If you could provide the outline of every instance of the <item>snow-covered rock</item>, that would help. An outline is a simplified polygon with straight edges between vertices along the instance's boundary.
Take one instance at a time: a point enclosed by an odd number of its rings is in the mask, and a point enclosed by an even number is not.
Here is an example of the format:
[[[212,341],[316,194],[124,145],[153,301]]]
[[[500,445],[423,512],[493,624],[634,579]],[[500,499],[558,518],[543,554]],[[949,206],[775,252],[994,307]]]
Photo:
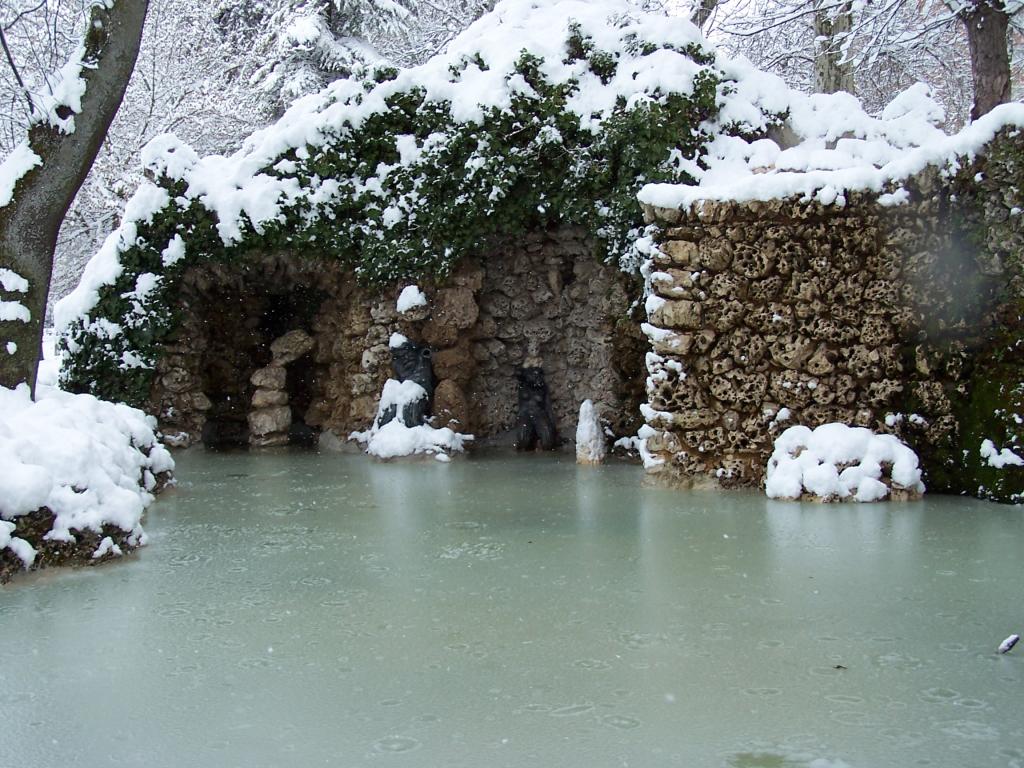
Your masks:
[[[805,426],[794,426],[787,429],[776,439],[773,453],[767,464],[765,491],[770,498],[781,499],[811,498],[826,501],[850,501],[867,502],[883,500],[888,497],[917,498],[924,493],[917,454],[893,435],[874,434],[865,428],[834,423],[823,425],[813,430]]]
[[[0,527],[0,554],[10,549],[26,567],[40,564],[36,556],[40,550],[59,550],[62,561],[77,544],[89,548],[80,555],[91,559],[101,539],[110,536],[113,529],[122,533],[95,557],[115,552],[115,545],[130,548],[146,543],[141,518],[159,484],[174,468],[173,460],[155,436],[155,419],[125,405],[105,402],[89,395],[73,395],[40,383],[37,400],[33,400],[26,385],[13,390],[0,387]],[[40,513],[54,518],[39,540],[28,541],[19,535],[23,529],[37,531]],[[1,558],[0,578],[7,576],[11,558]]]
[[[592,401],[588,399],[581,404],[578,424],[576,432],[576,449],[577,463],[584,464],[599,464],[604,460],[606,452],[606,442],[603,428],[600,418]]]
[[[428,302],[425,295],[417,285],[410,285],[403,288],[397,301],[396,307],[397,313],[404,314],[416,308],[426,306]]]

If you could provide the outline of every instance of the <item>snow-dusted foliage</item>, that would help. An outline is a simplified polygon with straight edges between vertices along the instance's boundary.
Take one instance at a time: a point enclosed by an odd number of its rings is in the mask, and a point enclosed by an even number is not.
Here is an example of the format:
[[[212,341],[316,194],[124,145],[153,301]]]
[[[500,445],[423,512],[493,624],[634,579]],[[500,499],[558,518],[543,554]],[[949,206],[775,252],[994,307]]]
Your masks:
[[[370,41],[382,37],[397,38],[406,33],[411,17],[409,0],[220,0],[216,13],[217,22],[236,47],[249,50],[253,59],[261,62],[252,75],[251,82],[266,95],[272,108],[281,111],[298,98],[318,91],[333,80],[349,76],[360,67],[382,63]]]
[[[1014,467],[1024,466],[1024,459],[1009,448],[1005,447],[1001,449],[997,449],[994,443],[989,439],[984,439],[979,450],[980,457],[985,460],[988,466],[998,469],[1002,469],[1007,466]]]
[[[87,531],[100,535],[105,526],[113,526],[127,534],[132,545],[144,543],[145,535],[140,523],[144,511],[153,499],[159,476],[172,470],[175,463],[155,438],[155,420],[128,406],[103,402],[89,395],[72,395],[42,384],[34,402],[26,385],[13,390],[0,387],[0,538],[0,548],[9,547],[30,567],[36,555],[35,546],[19,537],[10,537],[20,517],[46,508],[56,516],[44,540],[73,543],[77,534]]]
[[[703,201],[763,201],[796,197],[842,208],[849,192],[866,191],[879,193],[881,205],[900,205],[909,199],[901,183],[931,166],[950,173],[974,159],[1003,129],[1024,126],[1024,105],[1014,103],[998,107],[952,136],[941,131],[942,110],[931,98],[926,86],[919,84],[896,96],[878,118],[866,114],[857,99],[845,93],[805,95],[773,87],[767,76],[753,74],[740,82],[771,89],[763,98],[788,114],[787,127],[797,142],[791,147],[766,137],[753,140],[721,133],[710,144],[705,167],[694,171],[698,184],[649,184],[640,191],[641,202],[662,208],[689,208]]]
[[[120,230],[108,240],[57,318],[70,332],[68,369],[72,386],[141,403],[160,339],[173,328],[171,313],[177,279],[190,262],[210,256],[240,258],[248,248],[284,248],[346,260],[367,283],[444,276],[461,257],[479,248],[492,235],[563,223],[584,224],[606,241],[609,253],[634,267],[632,245],[644,232],[635,194],[644,181],[690,181],[710,135],[723,127],[713,119],[721,107],[730,115],[730,130],[762,130],[777,120],[752,100],[761,94],[737,84],[687,21],[637,12],[628,0],[507,0],[452,42],[447,52],[414,69],[365,71],[297,101],[276,124],[252,135],[234,156],[208,156],[184,165],[167,162],[160,184],[145,183],[128,204]],[[174,237],[182,238],[186,256],[168,266],[161,257]],[[137,302],[139,278],[154,288]],[[127,371],[138,360],[146,367]]]
[[[781,499],[798,499],[805,495],[823,500],[870,502],[885,499],[893,491],[900,491],[916,497],[924,492],[917,454],[893,435],[873,434],[869,429],[834,423],[823,425],[812,430],[804,426],[794,426],[787,429],[776,439],[773,453],[767,465],[765,488],[767,497]]]

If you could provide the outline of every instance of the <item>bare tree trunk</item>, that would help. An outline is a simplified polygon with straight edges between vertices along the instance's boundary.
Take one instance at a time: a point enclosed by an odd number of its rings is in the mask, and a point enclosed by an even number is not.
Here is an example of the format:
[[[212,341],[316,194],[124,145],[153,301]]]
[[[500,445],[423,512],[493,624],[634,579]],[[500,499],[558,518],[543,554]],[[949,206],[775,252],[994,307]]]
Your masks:
[[[843,61],[843,40],[852,30],[852,11],[850,3],[845,3],[838,8],[818,8],[814,14],[815,51],[814,70],[814,90],[819,93],[854,92],[854,80],[853,65],[851,61]]]
[[[995,107],[1010,100],[1011,86],[1007,37],[1009,17],[1001,0],[972,0],[961,16],[967,32],[974,90],[974,101],[970,115],[971,120],[975,120]]]
[[[699,0],[699,2],[694,6],[689,20],[702,31],[718,5],[718,0]]]
[[[28,134],[29,146],[43,162],[17,181],[12,201],[0,210],[0,269],[9,269],[29,281],[28,293],[3,294],[7,300],[17,300],[31,312],[30,322],[0,322],[0,339],[14,343],[0,350],[0,386],[12,387],[25,382],[34,390],[55,246],[62,220],[90,169],[123,98],[137,58],[149,0],[117,0],[110,8],[94,6],[85,39],[82,78],[87,84],[80,111],[74,118],[74,131],[67,135],[45,122],[32,126]]]

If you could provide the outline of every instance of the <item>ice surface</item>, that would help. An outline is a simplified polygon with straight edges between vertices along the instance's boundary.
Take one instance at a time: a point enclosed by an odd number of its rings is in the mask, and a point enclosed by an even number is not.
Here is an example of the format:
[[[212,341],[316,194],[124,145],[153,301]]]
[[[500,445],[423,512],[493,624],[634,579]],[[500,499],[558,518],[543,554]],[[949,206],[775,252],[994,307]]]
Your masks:
[[[503,456],[450,463],[377,463],[357,454],[220,454],[191,450],[179,455],[180,490],[160,497],[146,518],[152,545],[109,567],[34,576],[0,590],[5,705],[0,765],[143,765],[152,768],[319,765],[534,766],[783,766],[787,768],[1008,765],[1007,752],[1020,749],[1018,657],[994,654],[996,644],[1019,624],[1019,555],[1024,547],[1024,518],[992,504],[937,496],[916,504],[837,509],[775,502],[755,494],[681,493],[643,486],[640,468],[614,463],[579,469],[569,456]]]

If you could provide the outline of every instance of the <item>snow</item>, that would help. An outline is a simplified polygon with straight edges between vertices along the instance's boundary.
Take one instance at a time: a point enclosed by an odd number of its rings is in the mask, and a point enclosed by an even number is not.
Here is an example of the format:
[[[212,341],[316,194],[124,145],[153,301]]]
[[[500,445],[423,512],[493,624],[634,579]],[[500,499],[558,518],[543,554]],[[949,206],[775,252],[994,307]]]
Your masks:
[[[928,87],[919,83],[898,95],[877,118],[867,114],[856,98],[846,93],[805,95],[787,88],[777,77],[755,70],[738,59],[725,63],[720,56],[719,65],[737,77],[736,93],[728,100],[717,120],[705,127],[715,135],[704,158],[706,169],[696,169],[697,185],[648,184],[639,193],[640,202],[657,207],[690,209],[705,201],[764,201],[794,197],[842,207],[851,191],[879,192],[881,205],[901,205],[910,198],[900,184],[930,166],[942,168],[956,167],[961,158],[972,159],[1003,127],[1024,126],[1024,103],[1003,104],[950,137],[938,127],[943,118],[942,109],[930,98]],[[721,129],[734,119],[757,131],[768,127],[764,117],[772,111],[789,115],[786,125],[799,140],[795,146],[784,147],[770,139],[749,140],[727,134]]]
[[[190,147],[173,134],[165,133],[155,137],[144,146],[141,152],[141,162],[143,169],[153,174],[155,178],[166,177],[172,179],[180,179],[195,166],[199,159],[198,154]]]
[[[401,313],[405,313],[415,308],[428,305],[427,298],[417,285],[411,285],[403,288],[397,301],[396,308],[397,312]]]
[[[33,100],[34,109],[32,117],[32,123],[45,123],[65,134],[72,134],[75,129],[75,115],[81,112],[81,101],[86,91],[86,83],[82,76],[82,72],[88,65],[84,64],[85,47],[81,44],[61,68],[46,77],[48,87],[45,91],[37,91]],[[60,115],[63,107],[71,111],[65,118]]]
[[[569,113],[587,131],[597,131],[623,102],[632,108],[666,100],[668,92],[691,93],[695,77],[709,68],[668,47],[696,46],[711,55],[696,27],[684,19],[637,11],[629,0],[505,0],[454,39],[444,52],[421,65],[400,71],[395,79],[368,86],[362,77],[337,79],[318,93],[298,98],[277,122],[252,134],[234,154],[201,157],[172,134],[159,135],[146,146],[142,156],[144,168],[155,178],[184,182],[185,191],[175,204],[185,208],[196,200],[215,216],[219,235],[226,246],[239,242],[250,227],[256,231],[283,218],[285,207],[304,204],[312,218],[342,195],[373,196],[386,226],[415,215],[415,199],[391,199],[389,177],[436,158],[450,139],[450,133],[396,137],[397,164],[380,164],[367,178],[350,180],[303,179],[291,156],[306,159],[330,140],[357,132],[370,119],[388,111],[391,97],[416,90],[424,94],[426,107],[443,106],[457,124],[478,124],[489,111],[509,109],[515,97],[533,93],[533,89],[515,70],[524,49],[543,59],[540,72],[553,87],[567,87]],[[136,211],[126,212],[121,238],[103,245],[80,288],[58,313],[58,326],[64,329],[72,318],[86,316],[96,304],[96,288],[114,281],[120,272],[119,253],[135,241],[131,220],[142,220]],[[584,60],[570,61],[565,51],[571,23],[592,40],[594,47],[618,59],[618,72],[604,84]],[[312,39],[316,24],[313,18],[295,20],[287,33],[294,44],[303,45]],[[543,134],[547,142],[559,143],[561,135],[552,129]],[[654,51],[641,52],[638,41],[652,44]]]
[[[1019,641],[1021,637],[1017,634],[1012,634],[1001,642],[997,649],[998,653],[1004,654],[1012,650]]]
[[[42,359],[39,363],[37,373],[37,385],[44,385],[48,387],[57,387],[60,373],[62,359],[56,348],[56,336],[52,328],[46,328],[44,332],[42,346]]]
[[[396,332],[391,334],[389,341],[389,349],[396,349],[400,348],[409,342],[408,338],[402,334]]]
[[[186,249],[184,241],[179,234],[175,234],[168,243],[166,247],[161,253],[162,264],[166,267],[171,266],[178,262],[186,256]]]
[[[112,524],[131,534],[133,542],[144,543],[145,535],[140,523],[142,514],[153,499],[154,476],[173,470],[174,462],[155,436],[155,420],[128,406],[101,401],[89,395],[73,395],[40,383],[35,402],[24,384],[13,390],[0,387],[0,508],[0,518],[7,522],[46,506],[56,515],[52,528],[45,539],[74,542],[74,531],[90,530],[99,533],[103,525]],[[0,541],[30,564],[26,544],[9,538],[11,527],[3,524]]]
[[[0,268],[0,286],[2,286],[3,290],[8,292],[27,293],[29,289],[29,284],[27,280],[16,273],[12,270],[5,268]]]
[[[16,147],[0,164],[0,208],[8,205],[13,198],[15,184],[33,168],[42,164],[41,158],[33,152],[26,141]]]
[[[576,432],[576,453],[578,463],[594,464],[602,462],[605,456],[606,450],[604,431],[597,411],[592,401],[588,399],[583,401],[580,407],[578,424]]]
[[[123,266],[120,261],[120,253],[137,241],[137,226],[139,222],[151,222],[154,216],[171,201],[167,191],[149,182],[143,182],[127,203],[121,225],[106,238],[99,251],[88,262],[79,283],[73,291],[57,303],[54,309],[55,326],[58,332],[65,330],[75,319],[87,317],[99,300],[99,291],[103,286],[113,284],[123,271]]]
[[[390,379],[385,382],[374,423],[368,431],[350,433],[349,438],[363,444],[366,453],[381,459],[388,459],[423,454],[433,455],[462,452],[466,444],[473,440],[473,436],[454,432],[448,428],[436,429],[426,424],[411,426],[405,425],[403,412],[404,406],[424,398],[428,395],[421,385],[411,380],[401,381]],[[384,413],[392,406],[396,409],[396,416],[386,424],[380,425]]]
[[[99,559],[106,555],[120,556],[124,555],[121,549],[109,536],[103,538],[97,548],[92,555],[92,559]]]
[[[11,322],[18,321],[27,323],[31,321],[31,314],[28,308],[19,302],[13,301],[6,301],[0,300],[0,322]]]
[[[986,460],[987,464],[992,467],[998,469],[1002,469],[1007,466],[1024,466],[1024,458],[1022,458],[1011,450],[1005,447],[999,450],[990,439],[985,439],[982,443],[979,452],[982,459]]]
[[[893,435],[877,435],[864,428],[831,423],[812,430],[804,426],[794,426],[787,429],[777,438],[766,471],[766,495],[771,498],[798,499],[806,492],[823,499],[835,499],[868,502],[884,499],[889,493],[889,487],[883,482],[883,465],[890,467],[893,486],[917,493],[924,493],[917,454]]]

